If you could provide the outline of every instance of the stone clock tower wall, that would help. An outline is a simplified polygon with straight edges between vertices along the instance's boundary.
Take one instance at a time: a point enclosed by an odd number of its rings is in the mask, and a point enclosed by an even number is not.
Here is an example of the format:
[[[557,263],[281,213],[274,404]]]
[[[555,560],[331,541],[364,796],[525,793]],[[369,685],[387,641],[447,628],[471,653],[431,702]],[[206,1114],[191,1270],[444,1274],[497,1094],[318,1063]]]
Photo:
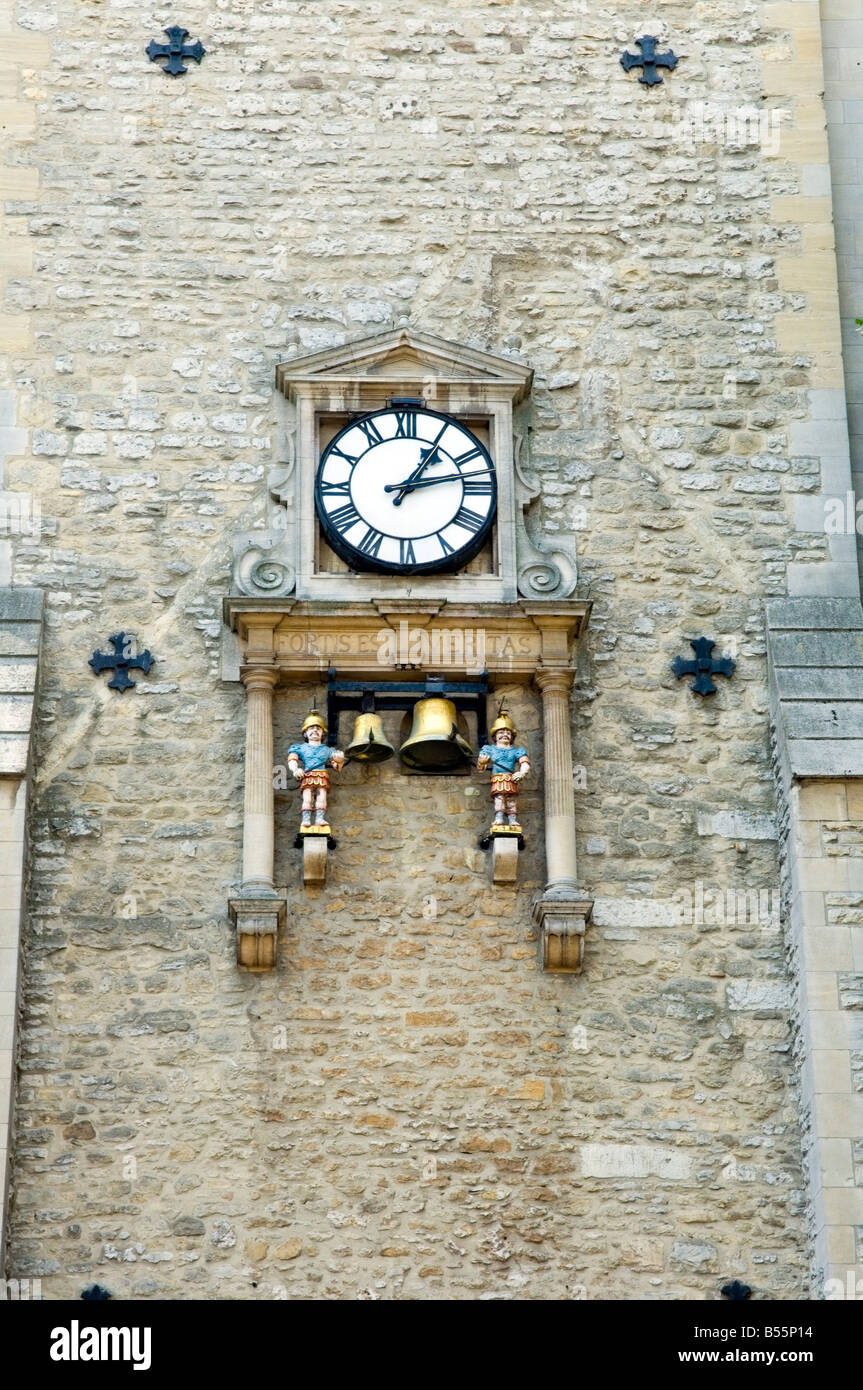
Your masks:
[[[2,0],[8,142],[2,159],[4,485],[36,521],[7,529],[2,580],[45,596],[21,920],[5,914],[7,1073],[13,1097],[6,1277],[41,1279],[44,1298],[74,1298],[94,1280],[120,1298],[712,1299],[736,1276],[767,1298],[813,1297],[826,1271],[860,1258],[851,1074],[836,1062],[847,1120],[825,1121],[801,1066],[808,1038],[787,875],[794,769],[774,758],[765,605],[795,599],[839,599],[858,610],[855,534],[824,532],[824,495],[845,497],[848,456],[817,3],[663,4],[661,23],[631,5],[481,5],[274,4],[216,10],[191,0],[175,15],[207,54],[174,79],[144,55],[161,19],[124,5]],[[349,765],[330,803],[338,840],[325,889],[303,892],[295,848],[296,792],[277,793],[276,882],[287,889],[287,921],[274,974],[239,974],[225,904],[241,875],[246,694],[224,665],[223,598],[230,592],[233,537],[265,524],[268,472],[285,458],[275,365],[403,324],[533,368],[526,461],[541,481],[532,534],[578,545],[578,596],[593,602],[572,702],[579,881],[594,903],[581,977],[542,974],[529,909],[544,880],[540,695],[524,684],[504,692],[535,767],[520,804],[527,837],[517,888],[493,888],[477,840],[489,817],[484,777],[421,778]],[[818,967],[840,980],[828,1049],[854,1061],[860,975],[857,802],[844,794],[821,819],[847,871]],[[86,663],[119,630],[134,633],[156,664],[120,695]],[[704,700],[669,670],[701,635],[737,662]],[[654,90],[620,67],[621,52],[647,31],[681,59]],[[321,685],[276,692],[275,760],[282,761]],[[823,1126],[845,1205],[819,1208],[803,1163]],[[826,1254],[825,1221],[845,1233]]]

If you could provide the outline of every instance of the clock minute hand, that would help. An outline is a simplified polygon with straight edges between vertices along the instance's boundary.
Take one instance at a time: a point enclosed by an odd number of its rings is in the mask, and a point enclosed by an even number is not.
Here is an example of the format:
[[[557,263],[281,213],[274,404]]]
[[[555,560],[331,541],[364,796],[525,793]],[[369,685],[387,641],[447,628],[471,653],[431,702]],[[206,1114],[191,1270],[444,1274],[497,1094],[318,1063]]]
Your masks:
[[[491,470],[483,469],[460,473],[455,473],[448,475],[444,475],[412,483],[410,489],[411,491],[435,485],[439,483],[477,476],[491,476]],[[385,485],[384,491],[389,492],[405,487],[405,483],[395,485]]]

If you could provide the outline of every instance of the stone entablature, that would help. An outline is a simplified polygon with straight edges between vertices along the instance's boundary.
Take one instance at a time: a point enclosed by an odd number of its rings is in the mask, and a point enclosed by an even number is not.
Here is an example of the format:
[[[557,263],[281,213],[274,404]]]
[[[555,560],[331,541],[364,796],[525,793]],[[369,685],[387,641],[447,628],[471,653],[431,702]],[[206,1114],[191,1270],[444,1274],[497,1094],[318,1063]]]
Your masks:
[[[367,680],[404,678],[405,669],[422,670],[462,680],[487,670],[493,683],[495,677],[511,682],[530,682],[541,665],[569,667],[573,660],[573,645],[586,630],[591,604],[580,600],[495,604],[380,600],[330,604],[285,600],[250,600],[230,597],[224,601],[224,619],[238,637],[244,666],[266,661],[277,669],[279,682],[319,680],[333,667],[346,676]]]

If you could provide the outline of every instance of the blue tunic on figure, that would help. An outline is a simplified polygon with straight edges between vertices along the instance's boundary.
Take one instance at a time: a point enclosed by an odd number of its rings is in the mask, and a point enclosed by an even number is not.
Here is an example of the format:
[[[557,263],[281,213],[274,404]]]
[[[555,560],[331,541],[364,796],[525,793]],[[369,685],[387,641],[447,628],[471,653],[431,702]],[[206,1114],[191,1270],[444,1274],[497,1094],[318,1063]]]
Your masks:
[[[489,759],[492,773],[498,775],[512,774],[520,760],[528,757],[527,750],[523,747],[502,746],[485,744],[481,749],[479,756]]]
[[[292,744],[288,751],[288,759],[296,755],[306,772],[315,771],[325,769],[337,750],[325,744],[314,745],[306,742]]]

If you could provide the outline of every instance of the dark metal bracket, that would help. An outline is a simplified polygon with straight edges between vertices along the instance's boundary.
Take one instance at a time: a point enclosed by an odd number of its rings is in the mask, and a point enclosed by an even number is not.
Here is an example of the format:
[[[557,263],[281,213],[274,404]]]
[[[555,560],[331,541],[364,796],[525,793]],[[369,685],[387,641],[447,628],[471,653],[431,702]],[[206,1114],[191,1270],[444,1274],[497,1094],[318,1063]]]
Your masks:
[[[491,846],[496,837],[486,833],[477,842],[480,849],[487,851]],[[525,840],[523,834],[516,837],[506,837],[509,838],[517,838],[517,842],[519,851],[525,850]]]
[[[336,669],[331,666],[328,670],[327,703],[327,719],[328,737],[333,746],[338,746],[338,727],[340,714],[344,711],[371,712],[378,708],[408,711],[412,709],[417,700],[427,697],[443,697],[451,700],[458,712],[474,712],[477,720],[477,738],[479,747],[488,742],[487,722],[488,672],[484,670],[476,682],[449,682],[444,677],[428,675],[423,682],[382,681],[378,682],[338,681]]]
[[[298,832],[295,837],[293,844],[294,849],[302,849],[306,837]],[[327,840],[327,845],[329,850],[335,850],[338,842],[335,836],[326,836]]]

